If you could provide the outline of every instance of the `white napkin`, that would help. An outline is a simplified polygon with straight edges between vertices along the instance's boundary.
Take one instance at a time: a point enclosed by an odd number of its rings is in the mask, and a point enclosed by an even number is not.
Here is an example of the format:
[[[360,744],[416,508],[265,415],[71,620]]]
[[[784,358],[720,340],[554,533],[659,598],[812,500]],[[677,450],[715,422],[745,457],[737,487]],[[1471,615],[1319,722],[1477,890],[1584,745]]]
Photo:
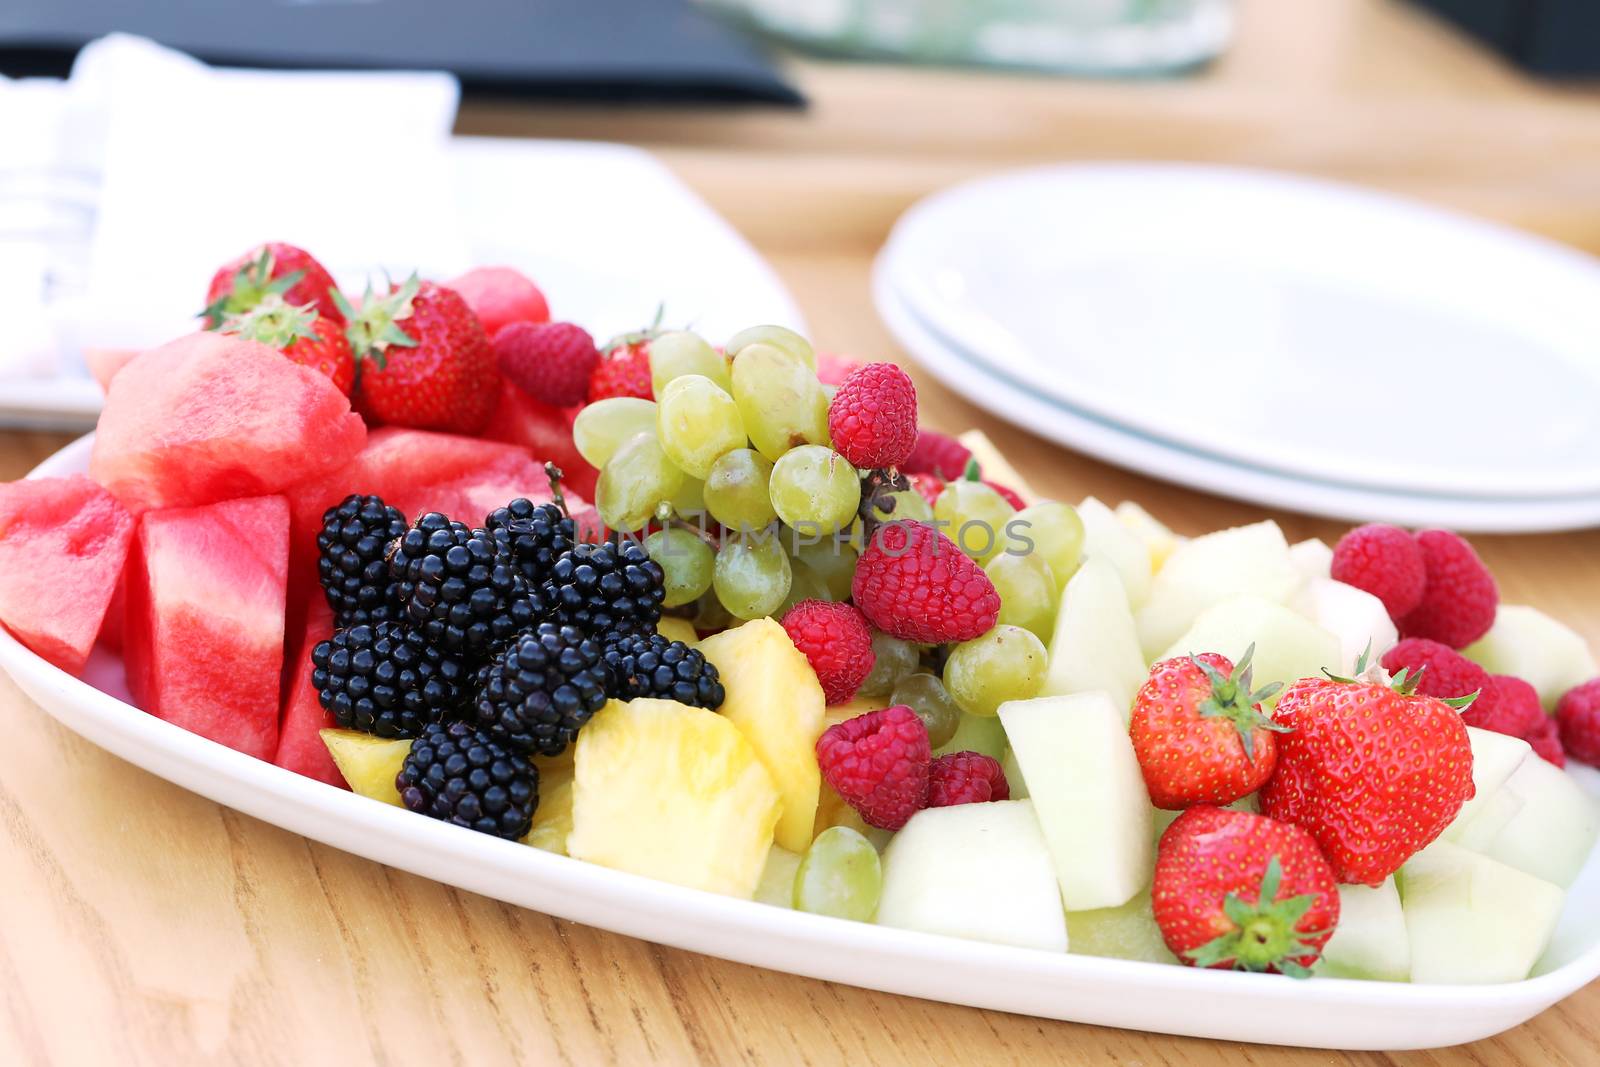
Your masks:
[[[367,278],[416,270],[446,278],[470,262],[457,213],[452,167],[446,151],[460,91],[452,76],[434,73],[279,72],[215,69],[144,39],[118,34],[93,42],[81,52],[66,84],[0,83],[0,114],[29,94],[36,98],[26,126],[39,156],[53,152],[57,171],[87,182],[95,211],[85,236],[79,291],[59,292],[46,317],[56,333],[63,371],[78,365],[82,348],[152,346],[192,328],[214,268],[263,240],[284,240],[307,248],[330,268],[341,285],[359,292]],[[0,315],[0,377],[38,372],[40,360],[20,331],[9,328]],[[0,277],[33,268],[0,241]]]

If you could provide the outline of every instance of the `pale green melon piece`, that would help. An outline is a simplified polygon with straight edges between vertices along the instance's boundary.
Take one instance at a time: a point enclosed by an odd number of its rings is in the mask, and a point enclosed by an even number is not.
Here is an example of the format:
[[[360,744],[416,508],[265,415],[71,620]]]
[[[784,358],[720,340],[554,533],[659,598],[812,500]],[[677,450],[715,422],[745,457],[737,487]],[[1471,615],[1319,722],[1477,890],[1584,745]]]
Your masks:
[[[1501,817],[1505,821],[1481,849],[1488,857],[1563,888],[1570,886],[1587,861],[1600,833],[1600,818],[1594,802],[1569,774],[1539,757],[1533,755],[1522,762],[1496,795],[1508,798],[1500,811],[1514,801],[1521,803],[1506,819],[1492,806],[1475,816],[1462,833],[1476,845],[1489,835],[1477,832],[1478,822]]]
[[[957,752],[970,751],[989,756],[997,760],[1003,757],[1006,746],[1005,730],[996,717],[972,715],[962,712],[956,731],[947,743],[932,751],[935,757]]]
[[[1409,937],[1395,878],[1389,877],[1381,886],[1339,885],[1340,913],[1334,934],[1326,944],[1313,970],[1320,975],[1388,981],[1406,981],[1410,973]]]
[[[753,897],[758,902],[786,908],[793,908],[793,886],[802,856],[774,844],[769,852]]]
[[[1468,726],[1467,732],[1472,751],[1472,773],[1475,795],[1466,801],[1454,819],[1441,835],[1442,839],[1480,850],[1486,847],[1521,806],[1521,797],[1502,797],[1502,787],[1525,759],[1534,758],[1528,742],[1499,733]],[[1480,821],[1477,816],[1492,807],[1497,811],[1496,815]],[[1477,822],[1472,843],[1465,836],[1469,826]]]
[[[1002,760],[1002,769],[1007,781],[1009,792],[1009,799],[1026,799],[1029,795],[1020,765],[1017,761],[1014,751],[1008,746]]]
[[[1290,560],[1302,577],[1308,580],[1316,578],[1330,578],[1333,551],[1325,542],[1318,538],[1311,538],[1294,544],[1289,548]]]
[[[1101,690],[1109,695],[1127,723],[1134,696],[1149,675],[1123,585],[1110,564],[1100,557],[1089,557],[1066,585],[1059,605],[1049,651],[1049,661],[1041,695],[1061,695]]]
[[[1275,681],[1286,685],[1304,677],[1321,677],[1323,668],[1336,669],[1341,663],[1341,648],[1337,637],[1289,608],[1259,596],[1245,595],[1224,600],[1201,613],[1189,630],[1166,649],[1160,659],[1210,652],[1221,653],[1237,664],[1253,643],[1253,687],[1259,688]]]
[[[1546,710],[1552,711],[1562,695],[1575,686],[1600,676],[1600,667],[1582,637],[1569,627],[1531,606],[1500,604],[1493,627],[1484,637],[1464,650],[1464,654],[1495,674],[1507,674],[1522,678],[1535,687]]]
[[[1102,502],[1092,496],[1084,499],[1078,506],[1077,510],[1084,527],[1083,553],[1086,560],[1098,558],[1110,563],[1123,583],[1127,602],[1136,609],[1144,602],[1150,592],[1152,577],[1152,558],[1148,547]]]
[[[1377,663],[1399,640],[1398,631],[1382,602],[1370,593],[1350,585],[1327,578],[1311,578],[1291,602],[1291,606],[1303,616],[1335,636],[1340,643],[1340,663],[1327,665],[1341,675],[1354,676],[1359,659],[1366,653],[1368,663]]]
[[[1071,952],[1085,955],[1170,964],[1176,964],[1180,961],[1166,946],[1153,915],[1150,890],[1146,887],[1125,904],[1116,907],[1082,911],[1067,912],[1066,919]]]
[[[1148,659],[1172,645],[1209,607],[1238,595],[1251,595],[1281,604],[1299,588],[1303,577],[1291,558],[1282,532],[1275,522],[1269,521],[1218,531],[1190,540],[1178,546],[1152,581],[1148,597],[1135,613],[1142,647]]]

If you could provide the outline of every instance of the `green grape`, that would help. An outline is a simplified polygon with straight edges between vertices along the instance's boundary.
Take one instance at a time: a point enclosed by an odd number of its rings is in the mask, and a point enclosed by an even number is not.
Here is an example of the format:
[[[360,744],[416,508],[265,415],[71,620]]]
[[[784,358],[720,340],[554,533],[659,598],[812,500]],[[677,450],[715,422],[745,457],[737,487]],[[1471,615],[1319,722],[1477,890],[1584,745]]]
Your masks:
[[[794,880],[793,905],[797,910],[864,922],[871,921],[877,910],[882,884],[881,860],[877,851],[868,839],[854,829],[844,826],[834,826],[826,829],[815,838],[800,863]]]
[[[788,594],[792,579],[791,565],[776,536],[740,537],[724,545],[716,556],[713,577],[713,588],[724,607],[737,618],[748,620],[772,615],[779,610]]]
[[[934,758],[952,753],[968,751],[990,756],[998,761],[1003,757],[1007,742],[1002,723],[997,716],[978,716],[962,713],[955,733],[946,743],[933,751]]]
[[[874,498],[875,504],[872,510],[872,517],[880,522],[889,521],[911,521],[929,523],[934,519],[933,509],[920,492],[913,489],[883,494]],[[892,506],[886,507],[881,503],[885,500],[891,502]]]
[[[707,511],[717,522],[733,531],[756,531],[764,529],[778,518],[771,502],[769,484],[774,464],[755,450],[747,448],[738,448],[719,457],[706,477],[703,496]]]
[[[659,399],[669,382],[686,375],[698,375],[706,377],[725,391],[731,389],[731,380],[727,357],[719,353],[698,335],[688,331],[669,331],[652,339],[648,348],[653,392]]]
[[[920,663],[921,650],[916,644],[893,637],[875,628],[872,632],[872,647],[875,659],[873,667],[857,691],[861,696],[888,696],[902,680],[917,670]]]
[[[816,359],[813,347],[806,339],[793,331],[777,325],[762,325],[747,328],[738,332],[725,344],[725,352],[729,358],[735,357],[744,349],[752,344],[761,343],[789,352],[799,358],[815,373]]]
[[[652,534],[643,541],[646,553],[663,568],[665,595],[664,606],[673,607],[697,600],[711,585],[715,556],[712,547],[692,532],[679,528],[668,528]]]
[[[1060,591],[1049,565],[1039,553],[1015,556],[1001,551],[983,566],[1002,602],[998,622],[1019,626],[1032,632],[1047,644],[1051,638]]]
[[[696,630],[703,634],[719,632],[737,625],[741,622],[729,613],[712,589],[695,601],[695,612],[691,620]]]
[[[704,501],[704,482],[697,478],[685,475],[680,489],[671,499],[672,512],[679,517],[692,522],[706,512]]]
[[[732,397],[710,379],[700,375],[686,375],[673,379],[658,396],[657,429],[659,440],[668,457],[685,473],[702,480],[708,475],[715,460],[730,451],[744,447],[747,440],[743,421]]]
[[[933,508],[936,521],[944,524],[939,528],[966,554],[982,564],[1007,547],[1007,524],[1015,514],[1015,509],[996,491],[980,482],[960,480],[948,484],[936,500]]]
[[[947,743],[956,732],[962,713],[940,680],[934,674],[919,672],[905,677],[895,686],[889,699],[892,704],[909,706],[922,720],[928,731],[930,746],[936,748]]]
[[[860,499],[860,479],[854,468],[839,454],[822,445],[804,445],[785,452],[775,463],[769,486],[772,502],[783,522],[802,533],[828,535],[847,525],[855,518]]]
[[[1080,565],[1085,534],[1083,523],[1074,507],[1055,501],[1041,501],[1018,512],[1012,525],[1018,539],[1025,538],[1034,542],[1032,552],[1042,557],[1048,564],[1058,588],[1064,587]],[[1012,547],[1014,551],[1027,547],[1021,544]]]
[[[632,397],[611,397],[589,404],[580,411],[572,426],[574,444],[585,460],[597,469],[603,468],[622,442],[640,432],[654,432],[657,420],[657,406],[653,401]]]
[[[734,361],[732,371],[732,392],[751,442],[766,457],[775,461],[793,446],[806,443],[817,444],[828,441],[826,404],[814,371],[795,355],[768,344],[756,343],[741,350]]]
[[[819,538],[799,537],[791,531],[785,531],[785,542],[796,560],[806,563],[825,583],[830,593],[829,600],[842,601],[850,597],[852,580],[859,551],[855,545],[836,535],[824,535]]]
[[[780,618],[802,600],[832,600],[829,589],[812,568],[803,562],[790,558],[791,582],[789,591],[780,610],[774,617]]]
[[[945,664],[943,678],[945,686],[962,710],[972,715],[995,716],[1001,703],[1035,697],[1043,683],[1048,659],[1045,647],[1035,634],[1014,625],[998,625],[986,634],[955,646]]]
[[[669,461],[653,433],[645,432],[636,434],[624,441],[603,467],[596,488],[596,506],[603,522],[614,530],[629,531],[641,529],[652,519],[664,518],[671,514],[671,499],[682,489],[683,472]]]

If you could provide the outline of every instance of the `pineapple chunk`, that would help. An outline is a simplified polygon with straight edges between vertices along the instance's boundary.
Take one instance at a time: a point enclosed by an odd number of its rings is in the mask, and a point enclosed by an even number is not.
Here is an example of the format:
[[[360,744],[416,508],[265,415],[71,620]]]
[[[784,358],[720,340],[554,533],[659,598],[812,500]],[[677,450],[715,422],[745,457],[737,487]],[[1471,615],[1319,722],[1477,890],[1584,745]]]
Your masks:
[[[539,765],[538,800],[530,830],[521,840],[525,844],[561,855],[567,855],[567,841],[573,826],[574,768],[570,760],[549,766]]]
[[[821,780],[814,747],[825,726],[825,697],[805,655],[797,650],[781,625],[766,617],[706,638],[698,648],[717,669],[727,694],[719,713],[744,733],[769,771],[783,799],[783,813],[776,830],[776,842],[787,850],[803,854],[811,843]]]
[[[394,781],[410,749],[411,741],[407,739],[382,739],[357,731],[331,728],[319,730],[319,734],[339,770],[353,791],[359,795],[397,806],[403,806]]]
[[[567,837],[567,853],[574,858],[691,887],[748,899],[757,888],[782,808],[782,798],[751,743],[732,723],[716,713],[666,700],[638,699],[629,702],[609,701],[579,735],[576,747],[571,831]]]
[[[890,697],[886,694],[881,696],[865,696],[859,695],[844,703],[828,706],[825,710],[825,729],[844,721],[890,706]]]
[[[696,645],[699,639],[698,634],[689,620],[678,617],[667,616],[660,619],[657,625],[657,632],[668,639],[682,642],[692,647]]]

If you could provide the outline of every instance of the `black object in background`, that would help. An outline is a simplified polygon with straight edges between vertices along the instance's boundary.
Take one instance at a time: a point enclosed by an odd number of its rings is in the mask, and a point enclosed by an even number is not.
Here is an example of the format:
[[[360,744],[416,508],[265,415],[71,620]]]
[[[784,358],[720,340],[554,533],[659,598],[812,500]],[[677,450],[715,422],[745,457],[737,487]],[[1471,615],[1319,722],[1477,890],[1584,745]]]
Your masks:
[[[1600,0],[1416,0],[1481,39],[1529,70],[1544,74],[1562,76],[1600,75]]]
[[[113,30],[141,35],[218,65],[277,68],[440,69],[456,73],[467,91],[606,101],[761,102],[798,107],[804,99],[777,74],[756,44],[685,0],[0,0],[0,73],[65,75],[78,48]]]

